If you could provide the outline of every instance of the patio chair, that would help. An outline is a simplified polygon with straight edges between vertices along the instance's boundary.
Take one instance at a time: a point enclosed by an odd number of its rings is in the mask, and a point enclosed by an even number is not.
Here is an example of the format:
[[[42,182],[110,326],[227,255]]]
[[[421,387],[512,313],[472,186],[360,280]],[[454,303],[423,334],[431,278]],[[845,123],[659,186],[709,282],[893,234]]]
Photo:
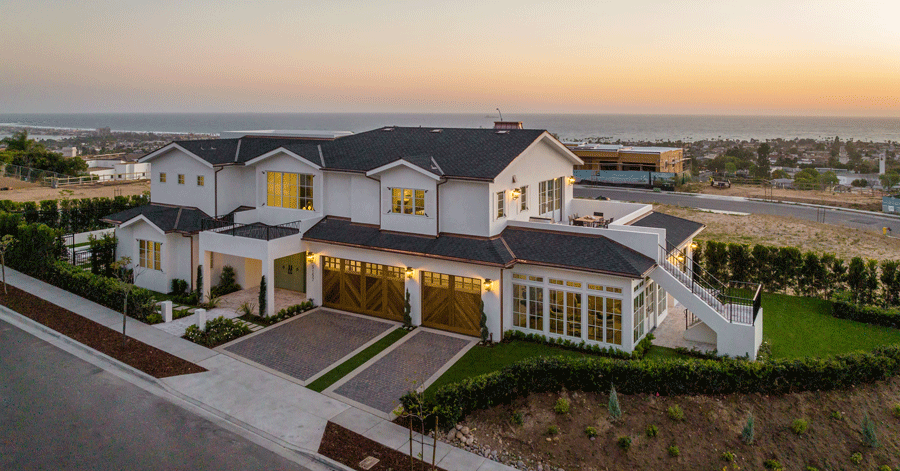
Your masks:
[[[574,219],[575,218],[571,215],[569,215],[568,218],[569,225],[573,225]]]
[[[573,220],[573,225],[576,226],[584,226],[584,221],[578,220]]]

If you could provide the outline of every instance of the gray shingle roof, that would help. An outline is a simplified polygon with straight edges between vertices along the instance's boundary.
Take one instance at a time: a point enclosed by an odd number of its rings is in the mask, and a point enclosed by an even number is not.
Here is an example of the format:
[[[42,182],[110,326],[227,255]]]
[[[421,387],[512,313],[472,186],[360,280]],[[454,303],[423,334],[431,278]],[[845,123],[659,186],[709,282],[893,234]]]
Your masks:
[[[525,129],[504,130],[461,128],[441,128],[440,132],[433,132],[435,128],[387,127],[330,140],[303,138],[251,137],[174,142],[213,165],[241,164],[281,147],[289,150],[317,164],[321,164],[320,149],[327,169],[366,172],[400,159],[404,159],[429,171],[451,177],[489,180],[494,178],[542,134],[545,130]],[[440,171],[432,170],[432,159],[438,164]]]
[[[514,255],[517,263],[547,265],[601,272],[637,278],[642,276],[655,265],[654,260],[617,242],[600,235],[581,234],[514,227],[508,227],[500,234]]]
[[[151,203],[149,204],[129,209],[106,216],[101,220],[115,224],[121,224],[142,215],[166,233],[172,232],[195,233],[201,231],[201,220],[210,218],[203,211],[192,207],[183,207]]]
[[[602,236],[508,227],[499,237],[490,239],[445,235],[435,238],[380,231],[377,226],[355,224],[343,219],[325,218],[302,235],[304,240],[354,246],[371,249],[408,253],[421,256],[466,261],[495,266],[510,267],[517,263],[541,265],[604,273],[635,278],[642,276],[656,264],[652,259],[607,238]]]
[[[660,228],[666,229],[666,238],[669,245],[676,247],[682,244],[692,237],[694,234],[705,226],[704,224],[694,221],[658,212],[651,212],[650,214],[632,223],[632,226]]]

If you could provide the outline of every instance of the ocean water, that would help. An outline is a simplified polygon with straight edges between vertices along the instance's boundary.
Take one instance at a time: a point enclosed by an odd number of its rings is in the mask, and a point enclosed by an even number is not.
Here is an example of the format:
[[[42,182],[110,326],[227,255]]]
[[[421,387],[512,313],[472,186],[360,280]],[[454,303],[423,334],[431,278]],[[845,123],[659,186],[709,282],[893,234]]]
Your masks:
[[[900,141],[900,118],[828,117],[653,115],[571,114],[507,114],[504,119],[524,122],[525,127],[546,129],[564,139],[598,137],[616,141],[693,141],[707,139],[748,139],[803,138],[824,139],[839,136],[843,141],[849,138],[865,141]],[[186,133],[217,133],[236,130],[327,130],[360,132],[388,125],[435,127],[492,127],[497,114],[337,113],[96,113],[74,114],[0,114],[0,125],[9,124],[57,128],[92,129],[103,127],[124,131]]]

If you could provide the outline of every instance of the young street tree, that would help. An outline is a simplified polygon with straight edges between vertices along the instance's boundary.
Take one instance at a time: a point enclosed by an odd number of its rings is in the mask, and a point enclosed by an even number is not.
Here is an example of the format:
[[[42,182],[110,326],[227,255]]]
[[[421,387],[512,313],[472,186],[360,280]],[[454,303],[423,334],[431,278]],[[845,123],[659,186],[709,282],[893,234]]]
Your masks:
[[[7,287],[5,279],[5,255],[10,246],[15,242],[15,238],[11,235],[7,234],[0,239],[0,266],[2,266],[2,278],[4,290],[4,294],[7,294]]]
[[[128,304],[128,298],[134,288],[133,282],[144,272],[144,268],[137,266],[131,267],[132,261],[130,257],[124,257],[112,263],[111,266],[113,274],[124,294],[123,311],[122,309],[123,319],[123,325],[122,330],[123,336],[122,341],[124,346],[127,339],[126,332],[126,328]]]

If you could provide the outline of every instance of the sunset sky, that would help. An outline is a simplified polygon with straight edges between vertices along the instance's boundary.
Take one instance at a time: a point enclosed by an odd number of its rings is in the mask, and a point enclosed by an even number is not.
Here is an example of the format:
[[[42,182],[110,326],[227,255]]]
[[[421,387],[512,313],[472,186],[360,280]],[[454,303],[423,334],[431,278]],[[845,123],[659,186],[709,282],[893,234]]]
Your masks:
[[[860,0],[652,1],[577,2],[493,1],[256,1],[38,1],[0,0],[0,112],[491,112],[497,107],[510,112],[900,116],[900,2]]]

